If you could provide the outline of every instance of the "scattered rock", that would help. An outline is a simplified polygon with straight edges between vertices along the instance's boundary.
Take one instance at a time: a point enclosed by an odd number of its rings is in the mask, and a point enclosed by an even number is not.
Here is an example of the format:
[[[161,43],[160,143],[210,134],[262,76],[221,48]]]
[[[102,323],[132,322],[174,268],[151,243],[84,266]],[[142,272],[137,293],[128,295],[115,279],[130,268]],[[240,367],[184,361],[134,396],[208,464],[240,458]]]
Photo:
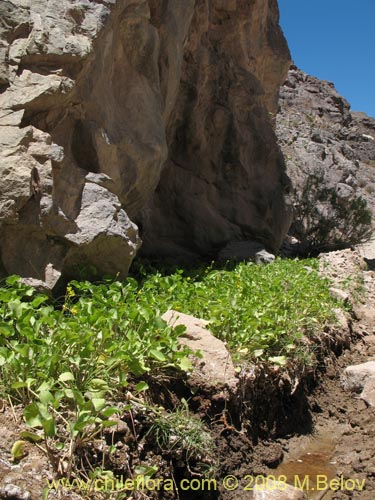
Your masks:
[[[6,484],[6,485],[0,488],[0,497],[4,499],[19,500],[31,500],[31,494],[29,491],[25,490],[18,486],[13,484]]]
[[[351,321],[348,314],[344,312],[344,310],[339,308],[335,308],[334,311],[335,315],[337,319],[340,330],[341,331],[345,333],[345,332],[349,334],[350,333]]]
[[[180,343],[189,347],[194,351],[200,351],[202,355],[201,359],[195,356],[193,361],[194,367],[193,371],[189,376],[189,384],[195,387],[203,387],[211,389],[216,389],[229,388],[232,392],[236,389],[238,382],[231,357],[224,343],[220,340],[213,336],[211,332],[207,329],[208,322],[173,310],[169,310],[163,315],[163,319],[170,325],[174,327],[180,325],[186,326],[186,330],[180,338]]]
[[[127,423],[120,419],[114,417],[110,417],[109,420],[115,421],[116,423],[117,424],[106,428],[104,428],[104,433],[109,434],[114,434],[112,433],[127,435],[125,436],[131,435],[131,432],[127,424]]]
[[[258,251],[255,255],[255,263],[260,264],[269,264],[275,261],[275,255],[270,253],[265,250],[260,250],[262,251]]]
[[[354,193],[354,189],[350,185],[342,183],[338,183],[336,187],[336,191],[339,198],[343,200],[350,200]]]
[[[371,377],[375,377],[375,361],[370,361],[357,365],[349,366],[345,369],[342,378],[342,382],[345,389],[355,392],[359,392],[364,389],[365,385],[370,378]]]
[[[223,261],[231,260],[236,261],[243,261],[252,260],[259,264],[272,263],[275,259],[275,255],[272,254],[265,249],[264,245],[258,242],[249,240],[250,241],[245,241],[231,242],[226,245],[218,254],[218,260]]]
[[[374,261],[375,263],[375,240],[371,238],[371,240],[365,243],[361,244],[357,246],[357,250],[362,257],[368,262],[369,261]]]
[[[346,292],[342,290],[337,288],[332,287],[330,288],[329,289],[330,295],[335,299],[343,302],[346,303],[349,301],[349,294]]]
[[[254,489],[253,496],[253,500],[305,500],[307,495],[301,490],[277,481],[267,480],[267,488],[263,491]]]
[[[37,291],[39,293],[45,294],[52,297],[52,292],[55,286],[58,282],[61,276],[61,272],[55,269],[53,265],[49,263],[46,266],[44,271],[45,279],[44,281],[33,278],[21,278],[21,280],[25,285],[34,287]]]
[[[375,407],[375,376],[370,376],[366,381],[362,392],[359,396],[370,406]]]
[[[363,272],[367,270],[367,264],[357,250],[347,249],[319,254],[319,272],[333,283],[333,288],[343,291],[349,295],[350,302],[354,308],[358,308],[358,298],[364,294],[365,290],[363,286],[363,277],[365,276]]]
[[[32,278],[21,278],[21,282],[27,286],[28,286],[32,287],[36,289],[37,293],[44,294],[51,297],[52,295],[52,291],[50,287],[49,288],[46,282]]]

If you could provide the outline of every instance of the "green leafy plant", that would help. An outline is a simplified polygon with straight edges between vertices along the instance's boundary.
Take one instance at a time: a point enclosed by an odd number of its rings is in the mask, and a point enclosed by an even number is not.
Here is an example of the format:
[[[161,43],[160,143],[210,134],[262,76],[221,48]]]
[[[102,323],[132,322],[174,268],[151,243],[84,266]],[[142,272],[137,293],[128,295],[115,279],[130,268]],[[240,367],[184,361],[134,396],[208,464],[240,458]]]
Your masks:
[[[171,328],[161,319],[157,310],[138,300],[138,284],[130,279],[125,282],[109,281],[104,284],[94,285],[88,282],[73,282],[68,286],[64,302],[61,307],[50,302],[47,296],[36,294],[35,290],[22,284],[18,277],[9,277],[0,292],[0,395],[9,395],[12,399],[25,405],[24,418],[27,425],[38,431],[27,435],[26,439],[38,442],[41,433],[44,440],[44,450],[51,459],[59,473],[68,475],[72,472],[75,449],[92,439],[106,427],[117,424],[111,417],[120,411],[110,402],[116,399],[122,388],[127,386],[129,377],[139,378],[153,370],[170,367],[178,369],[187,365],[188,349],[179,347],[178,337],[185,328]],[[145,382],[140,382],[137,387],[139,391],[146,389]]]
[[[266,267],[248,263],[218,268],[213,264],[187,272],[181,269],[161,272],[145,266],[139,268],[139,281],[129,277],[126,281],[108,280],[98,284],[74,281],[69,284],[62,300],[57,303],[23,284],[18,277],[10,277],[0,288],[0,395],[24,406],[24,419],[27,427],[13,449],[14,460],[23,459],[23,441],[31,441],[46,453],[59,474],[66,477],[79,474],[82,456],[88,445],[102,436],[106,428],[115,425],[125,412],[132,418],[132,408],[142,406],[152,415],[149,434],[162,450],[181,457],[200,474],[213,463],[208,458],[213,444],[203,423],[190,415],[186,404],[174,412],[166,413],[145,406],[144,395],[149,389],[147,381],[165,369],[190,370],[189,349],[180,347],[179,338],[185,327],[172,328],[161,319],[162,314],[170,308],[206,319],[212,332],[224,341],[236,359],[266,362],[282,366],[297,360],[300,364],[313,362],[314,346],[319,335],[334,318],[333,308],[338,304],[330,295],[328,283],[319,276],[317,262],[312,260],[277,260]],[[104,468],[104,464],[89,464],[92,469]],[[124,387],[127,391],[124,405]]]
[[[217,269],[213,266],[193,271],[187,276],[180,270],[165,276],[158,272],[146,275],[142,288],[142,293],[147,298],[147,302],[157,308],[171,308],[209,320],[211,331],[219,338],[226,342],[235,357],[257,358],[281,365],[292,359],[299,359],[302,350],[308,349],[304,341],[304,337],[312,337],[334,320],[333,308],[338,305],[330,295],[328,282],[319,276],[317,262],[313,259],[301,260],[287,260],[277,259],[274,263],[267,266],[261,266],[251,263],[241,263],[232,268]]]

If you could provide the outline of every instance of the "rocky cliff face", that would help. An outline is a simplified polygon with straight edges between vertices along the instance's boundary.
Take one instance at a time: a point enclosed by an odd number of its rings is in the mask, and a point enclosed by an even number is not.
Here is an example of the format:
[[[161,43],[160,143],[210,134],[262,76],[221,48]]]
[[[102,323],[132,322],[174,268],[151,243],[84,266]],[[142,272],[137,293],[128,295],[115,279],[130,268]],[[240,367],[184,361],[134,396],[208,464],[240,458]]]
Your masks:
[[[349,103],[336,91],[332,83],[320,80],[303,72],[292,66],[280,91],[279,110],[277,117],[277,136],[286,160],[288,174],[297,193],[302,193],[309,176],[313,175],[323,178],[323,187],[335,189],[338,199],[338,203],[347,204],[356,197],[361,196],[366,200],[371,210],[375,216],[375,120],[362,113],[351,112]]]
[[[277,134],[280,145],[286,158],[288,173],[291,177],[295,187],[300,191],[308,173],[324,172],[328,185],[338,187],[342,195],[356,193],[364,196],[375,214],[375,118],[369,117],[364,113],[350,111],[350,105],[335,89],[333,83],[317,79],[292,66],[285,81],[280,90],[279,111],[277,118]]]
[[[141,243],[136,222],[141,228],[145,253],[196,255],[215,251],[229,241],[255,237],[274,250],[279,246],[288,227],[290,216],[283,198],[288,182],[269,114],[276,111],[278,90],[289,64],[289,52],[279,26],[276,0],[13,0],[0,3],[0,144],[1,164],[0,211],[2,264],[6,273],[17,273],[46,281],[52,286],[61,273],[76,275],[78,267],[93,266],[100,272],[125,274]]]
[[[179,91],[166,123],[166,137],[169,153],[156,193],[141,213],[145,253],[172,254],[205,254],[220,249],[227,241],[254,238],[262,241],[273,250],[278,248],[289,225],[289,215],[285,208],[283,195],[289,181],[285,176],[282,157],[275,143],[273,127],[270,119],[277,108],[277,90],[289,56],[283,37],[277,25],[278,16],[276,1],[221,1],[197,1],[191,12],[190,28],[184,44]],[[161,67],[165,72],[168,67],[167,63]]]

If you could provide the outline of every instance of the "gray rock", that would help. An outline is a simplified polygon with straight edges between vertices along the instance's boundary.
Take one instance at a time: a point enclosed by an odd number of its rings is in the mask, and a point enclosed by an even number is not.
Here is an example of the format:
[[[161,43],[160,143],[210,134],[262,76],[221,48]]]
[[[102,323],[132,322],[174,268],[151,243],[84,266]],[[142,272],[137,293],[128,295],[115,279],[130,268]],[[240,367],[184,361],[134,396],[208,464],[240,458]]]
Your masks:
[[[371,240],[363,244],[357,245],[356,249],[363,258],[369,261],[375,261],[375,239],[371,239]]]
[[[39,293],[45,294],[52,297],[52,292],[55,286],[58,282],[61,276],[61,272],[55,269],[53,265],[49,263],[46,266],[44,272],[44,281],[39,279],[31,278],[21,278],[21,280],[25,285],[34,287]]]
[[[18,486],[11,483],[10,483],[0,488],[0,494],[1,498],[15,500],[31,500],[32,497],[30,492]]]
[[[374,407],[375,407],[375,376],[370,376],[366,381],[362,392],[360,395],[361,399],[363,399],[369,406]]]
[[[346,333],[347,334],[346,336],[348,340],[349,343],[350,339],[350,317],[348,313],[345,313],[343,309],[339,308],[336,308],[332,311],[334,311],[338,324],[339,329],[341,334],[342,335]]]
[[[338,197],[343,200],[348,200],[353,196],[354,190],[352,187],[346,184],[342,183],[338,183],[336,188]]]
[[[236,377],[235,369],[230,355],[224,343],[213,335],[207,328],[208,322],[173,310],[169,310],[161,317],[171,326],[185,325],[186,330],[180,338],[180,343],[187,346],[194,351],[201,351],[202,357],[193,359],[194,368],[193,372],[189,375],[189,383],[194,387],[203,387],[216,390],[226,388],[233,390],[237,387],[238,381]]]
[[[21,278],[21,282],[26,285],[35,288],[38,293],[44,294],[50,296],[52,295],[52,290],[47,285],[44,281],[32,278]]]
[[[263,250],[256,252],[255,257],[255,262],[258,264],[269,264],[275,261],[275,255],[272,254],[264,249],[265,250]]]
[[[280,482],[267,479],[266,486],[268,487],[263,490],[254,488],[253,497],[254,500],[306,500],[306,496],[305,492],[292,486]]]
[[[370,361],[365,363],[357,365],[347,367],[344,371],[342,378],[342,382],[345,389],[355,392],[359,392],[363,390],[367,382],[370,378],[375,377],[375,361]]]
[[[330,287],[329,290],[331,297],[333,297],[335,299],[343,302],[346,303],[349,301],[349,294],[346,292],[338,288],[332,287]]]
[[[196,256],[213,252],[228,241],[260,236],[268,248],[277,251],[290,225],[291,211],[285,198],[290,183],[275,138],[271,114],[276,112],[278,89],[289,67],[290,55],[278,21],[278,10],[275,2],[217,2],[201,5],[191,0],[179,2],[40,0],[15,0],[0,3],[0,128],[0,221],[1,226],[0,248],[5,271],[46,282],[47,265],[69,277],[76,267],[95,266],[99,273],[119,273],[124,277],[141,243],[136,223],[142,226],[145,254]],[[272,257],[262,254],[257,260],[268,261]],[[242,26],[244,18],[250,20],[245,31]],[[220,64],[215,63],[219,52]]]
[[[272,263],[275,259],[275,255],[272,254],[265,249],[264,245],[258,242],[249,240],[250,241],[236,241],[228,243],[218,254],[218,260],[223,261],[231,260],[236,261],[243,261],[252,260],[259,264]]]

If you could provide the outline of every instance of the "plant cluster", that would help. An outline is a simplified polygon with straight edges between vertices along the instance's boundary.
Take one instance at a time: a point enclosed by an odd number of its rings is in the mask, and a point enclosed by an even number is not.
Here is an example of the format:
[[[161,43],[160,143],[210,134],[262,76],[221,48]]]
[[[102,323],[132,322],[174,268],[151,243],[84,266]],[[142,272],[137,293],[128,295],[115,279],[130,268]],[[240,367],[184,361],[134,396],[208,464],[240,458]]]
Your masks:
[[[172,412],[160,414],[155,417],[147,435],[155,442],[161,450],[168,453],[175,459],[183,462],[190,468],[193,463],[195,464],[195,474],[199,474],[204,470],[208,471],[215,466],[213,453],[214,451],[214,442],[212,437],[206,429],[204,423],[199,419],[191,415],[189,411],[188,403],[183,399],[179,408]]]
[[[189,349],[180,347],[179,338],[185,327],[170,328],[160,317],[170,308],[208,320],[214,334],[226,342],[234,357],[260,360],[282,365],[291,360],[306,361],[313,342],[305,342],[334,320],[333,308],[338,305],[330,295],[326,281],[319,277],[316,261],[310,259],[305,261],[277,259],[272,265],[260,266],[250,263],[242,263],[232,267],[216,268],[214,264],[188,273],[180,269],[168,272],[141,269],[139,282],[130,277],[123,282],[110,280],[97,284],[73,281],[68,285],[64,299],[57,303],[23,284],[18,277],[10,277],[0,289],[0,395],[24,406],[24,419],[30,430],[24,432],[12,451],[15,461],[23,456],[23,440],[31,440],[45,452],[61,476],[69,477],[82,470],[82,459],[89,445],[127,414],[131,421],[133,408],[146,407],[152,416],[148,437],[163,451],[173,456],[177,454],[196,473],[212,466],[209,458],[212,448],[212,440],[200,421],[189,415],[187,405],[168,414],[148,405],[139,395],[148,389],[146,379],[167,368],[190,370]],[[98,468],[88,460],[87,467]]]
[[[326,325],[335,321],[333,310],[338,303],[330,296],[328,282],[319,276],[317,263],[314,259],[300,260],[286,260],[278,259],[268,266],[260,266],[253,263],[241,263],[232,268],[217,269],[211,267],[193,272],[187,276],[180,270],[165,276],[158,272],[146,276],[141,291],[147,298],[148,303],[163,310],[170,308],[208,320],[212,331],[217,337],[226,342],[233,355],[238,357],[257,358],[275,363],[284,364],[288,359],[305,358],[309,348],[304,341],[324,329]]]
[[[317,253],[330,250],[340,249],[365,242],[370,238],[373,232],[372,215],[365,199],[360,196],[352,196],[346,201],[340,199],[335,189],[327,186],[323,175],[316,174],[308,176],[302,190],[295,192],[294,215],[294,222],[291,229],[291,234],[299,239],[306,254]]]
[[[158,310],[138,301],[138,284],[130,279],[123,283],[116,281],[96,285],[86,282],[70,282],[62,308],[50,303],[46,295],[37,295],[34,289],[23,285],[18,277],[10,277],[0,289],[0,395],[12,397],[13,402],[25,404],[24,419],[29,427],[43,430],[44,450],[54,462],[59,473],[69,475],[73,468],[74,452],[76,448],[94,437],[106,427],[118,423],[112,417],[121,411],[110,403],[116,399],[116,392],[127,386],[130,377],[139,377],[162,367],[186,368],[190,366],[187,358],[188,350],[179,348],[178,337],[184,328],[179,327],[172,329],[158,316]],[[42,440],[40,434],[27,432],[23,437],[38,443]],[[136,386],[139,392],[148,386],[142,381]]]

